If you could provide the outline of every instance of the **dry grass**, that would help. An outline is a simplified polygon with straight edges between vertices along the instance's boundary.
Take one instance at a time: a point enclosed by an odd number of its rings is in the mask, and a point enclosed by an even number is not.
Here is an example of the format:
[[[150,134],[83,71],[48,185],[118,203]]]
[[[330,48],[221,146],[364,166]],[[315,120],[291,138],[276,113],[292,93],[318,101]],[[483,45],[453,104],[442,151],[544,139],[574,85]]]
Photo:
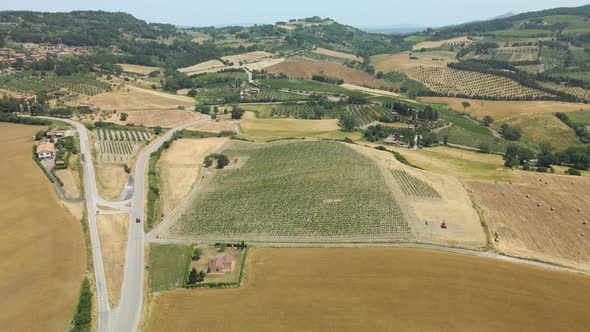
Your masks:
[[[410,54],[410,53],[402,53],[393,55],[387,54],[376,55],[371,58],[377,72],[381,71],[385,73],[393,71],[402,71],[410,68],[422,66],[423,67],[446,67],[449,62],[457,62],[455,57],[456,53],[448,51],[440,51],[436,52],[412,53],[411,56],[418,58],[419,59],[410,59]]]
[[[111,307],[117,307],[120,297],[120,293],[123,281],[127,242],[128,234],[129,218],[127,214],[121,214],[117,215],[97,215],[97,224],[101,246],[101,250],[106,278],[109,301]]]
[[[246,112],[246,114],[239,124],[242,132],[251,135],[261,135],[285,137],[317,136],[321,136],[330,132],[339,131],[338,120],[336,119],[316,120],[290,119],[264,119],[256,118],[253,112]]]
[[[128,178],[128,174],[124,172],[124,167],[121,165],[97,163],[95,165],[95,169],[97,181],[97,188],[99,192],[105,199],[118,200]]]
[[[66,196],[66,197],[76,199],[80,197],[79,179],[76,179],[74,174],[68,169],[63,170],[56,170],[55,172],[59,178],[64,183],[62,188]]]
[[[114,110],[121,111],[140,110],[171,109],[178,108],[178,106],[194,106],[195,102],[193,98],[168,94],[127,85],[115,91],[101,94],[92,97],[80,99],[76,101],[76,105],[82,102],[91,103],[102,110]]]
[[[196,74],[205,73],[216,72],[228,68],[221,61],[217,60],[211,60],[205,62],[199,63],[192,66],[187,67],[178,69],[179,72],[185,73],[188,75],[192,75]]]
[[[491,234],[498,232],[502,239],[494,245],[501,251],[512,255],[548,261],[590,271],[590,226],[582,224],[585,221],[590,223],[587,210],[590,205],[590,179],[583,177],[573,177],[521,172],[522,183],[515,184],[480,181],[465,181],[466,186],[473,194],[476,203],[482,207],[485,221]]]
[[[395,85],[379,80],[367,73],[338,64],[320,61],[294,60],[289,60],[266,68],[269,73],[282,73],[290,77],[295,78],[311,79],[313,75],[323,75],[332,78],[342,79],[345,83],[349,83],[357,85],[372,87],[395,87]]]
[[[204,139],[181,139],[174,142],[168,150],[162,156],[159,164],[160,174],[160,180],[162,192],[162,212],[165,216],[173,209],[183,197],[189,193],[201,171],[204,159],[209,154],[219,149],[229,139],[225,138],[208,138]]]
[[[86,255],[81,224],[66,211],[59,201],[52,185],[32,159],[31,154],[32,138],[35,132],[44,128],[40,127],[0,123],[0,149],[3,154],[3,161],[0,165],[0,181],[2,190],[0,192],[0,226],[2,230],[0,234],[0,251],[2,255],[0,262],[0,288],[2,296],[0,303],[0,325],[4,331],[64,331],[69,329],[69,322],[72,317],[78,300],[79,292],[86,266]]]
[[[139,65],[125,64],[117,64],[122,67],[123,71],[126,72],[144,75],[149,74],[154,71],[162,71],[162,69],[158,67],[143,66]]]
[[[422,42],[417,44],[412,47],[413,50],[427,49],[436,48],[444,46],[459,46],[461,43],[470,44],[472,41],[465,36],[461,37],[460,37],[449,39],[438,41],[428,41]]]
[[[268,59],[262,59],[262,60],[244,65],[246,68],[252,71],[257,70],[261,70],[274,65],[281,63],[286,60],[284,59],[286,58],[272,58]]]
[[[128,117],[126,121],[120,121],[120,112],[113,114],[106,122],[116,123],[124,126],[128,124],[142,125],[150,127],[159,126],[165,128],[172,128],[185,123],[198,120],[201,116],[199,114],[193,111],[174,109],[170,109],[168,110],[140,110],[126,111]]]
[[[346,83],[339,86],[341,87],[349,90],[362,92],[375,96],[391,96],[400,97],[400,95],[396,93],[388,91],[375,89],[368,88],[356,85]]]
[[[316,48],[313,52],[315,53],[329,56],[339,58],[356,61],[361,63],[364,61],[363,58],[357,56],[352,54],[335,51],[323,48]]]
[[[590,277],[539,269],[500,261],[455,254],[412,249],[362,248],[318,249],[255,249],[250,251],[247,260],[247,275],[244,287],[232,289],[215,289],[181,290],[158,294],[155,298],[148,325],[148,331],[195,331],[197,326],[206,326],[207,331],[229,331],[238,329],[242,331],[475,331],[568,331],[585,330],[590,322],[586,311],[589,304]],[[220,313],[232,313],[221,318]]]
[[[579,139],[572,128],[568,126],[554,115],[555,114],[527,114],[504,119],[501,123],[506,123],[512,126],[520,127],[522,130],[522,139],[533,143],[550,142],[552,146],[558,150],[564,150],[572,145],[581,144]],[[494,124],[499,131],[500,122]]]
[[[223,121],[224,122],[211,121],[207,121],[191,127],[187,128],[188,130],[201,131],[206,132],[219,133],[223,131],[234,131],[234,127],[233,127],[232,123]]]
[[[268,58],[273,56],[275,54],[271,53],[262,51],[253,51],[255,52],[250,52],[246,53],[222,57],[221,59],[225,61],[234,62],[232,63],[236,64],[240,62],[251,62],[264,59],[264,58]]]
[[[472,106],[465,110],[480,119],[487,115],[489,115],[498,120],[522,114],[543,113],[568,112],[590,109],[590,105],[584,104],[571,103],[552,101],[498,101],[476,100],[457,98],[433,97],[422,97],[420,101],[431,103],[441,103],[446,104],[451,108],[457,111],[463,112],[464,110],[461,103],[465,101],[469,102]]]

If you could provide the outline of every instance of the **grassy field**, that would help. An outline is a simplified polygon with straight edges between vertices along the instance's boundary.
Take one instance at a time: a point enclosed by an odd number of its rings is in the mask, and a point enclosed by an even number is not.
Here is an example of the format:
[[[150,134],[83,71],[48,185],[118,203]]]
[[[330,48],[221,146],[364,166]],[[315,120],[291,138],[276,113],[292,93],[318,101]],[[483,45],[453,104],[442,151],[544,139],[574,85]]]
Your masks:
[[[223,151],[232,161],[230,168],[211,176],[193,201],[192,206],[171,229],[175,235],[222,240],[266,240],[311,241],[369,239],[403,239],[411,235],[411,231],[393,195],[383,183],[383,176],[375,162],[341,143],[323,141],[310,142],[285,142],[260,145],[238,142]]]
[[[149,279],[150,289],[154,292],[164,291],[182,287],[186,272],[192,252],[193,245],[175,244],[150,244],[149,260],[150,270]]]
[[[177,291],[161,294],[154,301],[147,330],[155,332],[180,331],[194,331],[199,326],[207,326],[206,331],[348,331],[515,331],[583,331],[590,323],[586,308],[590,305],[590,277],[558,272],[505,262],[456,254],[411,249],[329,248],[311,249],[254,249],[249,252],[244,286],[232,289],[203,289],[187,291]],[[219,319],[220,312],[231,313],[227,319]]]
[[[589,125],[590,125],[590,110],[586,110],[588,111],[584,111],[574,112],[568,113],[568,117],[575,122],[584,124]]]
[[[581,144],[579,139],[574,130],[561,121],[553,114],[528,114],[506,119],[500,122],[493,123],[499,130],[500,123],[506,123],[512,126],[520,127],[522,130],[522,140],[527,141],[529,145],[535,146],[542,142],[549,142],[552,146],[558,150],[563,150],[570,146]]]
[[[86,253],[80,220],[73,218],[59,202],[53,186],[32,159],[31,152],[33,134],[44,127],[19,125],[0,123],[0,150],[3,154],[3,161],[0,165],[1,201],[0,210],[1,218],[0,251],[2,255],[0,262],[0,288],[2,295],[0,302],[0,329],[7,331],[64,331],[69,329],[69,323],[74,313],[86,267]]]
[[[402,149],[394,149],[403,155],[411,164],[432,172],[451,175],[464,178],[485,179],[503,181],[516,181],[517,179],[514,173],[507,168],[503,166],[503,161],[501,156],[462,150],[444,147],[431,148],[418,150]]]
[[[152,72],[157,71],[163,71],[163,69],[158,67],[154,67],[138,65],[126,64],[117,64],[122,67],[123,71],[126,72],[138,74],[142,75],[149,74]]]

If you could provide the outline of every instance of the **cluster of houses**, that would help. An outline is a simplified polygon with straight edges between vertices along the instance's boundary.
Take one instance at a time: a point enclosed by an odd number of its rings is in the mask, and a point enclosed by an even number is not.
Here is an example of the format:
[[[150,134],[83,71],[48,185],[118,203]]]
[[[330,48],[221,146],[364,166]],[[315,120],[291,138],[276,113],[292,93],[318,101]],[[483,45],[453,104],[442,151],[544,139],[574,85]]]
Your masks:
[[[10,64],[15,62],[19,59],[22,59],[23,61],[27,59],[27,55],[23,53],[17,53],[14,49],[10,48],[0,48],[0,63],[6,63]]]
[[[26,53],[21,53],[17,52],[12,48],[0,48],[0,62],[9,63],[15,62],[19,59],[32,62],[45,60],[49,58],[56,58],[64,56],[76,56],[87,55],[91,53],[86,48],[80,47],[69,46],[62,44],[57,44],[43,43],[39,44],[31,43],[17,43],[18,47],[25,50]]]
[[[384,139],[384,145],[402,145],[407,143],[403,142],[404,136],[402,135],[391,135]]]
[[[54,142],[61,138],[68,137],[73,135],[73,131],[64,129],[55,129],[57,130],[48,131],[45,135],[45,137],[36,148],[36,152],[37,156],[40,160],[45,160],[54,159],[56,150]]]

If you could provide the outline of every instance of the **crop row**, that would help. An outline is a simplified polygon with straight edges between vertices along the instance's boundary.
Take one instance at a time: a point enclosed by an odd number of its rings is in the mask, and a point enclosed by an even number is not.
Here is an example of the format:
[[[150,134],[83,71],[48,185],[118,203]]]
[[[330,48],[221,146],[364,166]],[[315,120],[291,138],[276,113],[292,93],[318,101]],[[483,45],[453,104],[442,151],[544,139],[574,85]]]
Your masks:
[[[5,89],[22,93],[31,93],[36,94],[42,92],[48,93],[60,90],[66,90],[73,93],[93,96],[100,93],[111,91],[111,84],[96,80],[94,76],[87,75],[58,76],[53,74],[37,75],[30,72],[20,72],[15,74],[0,76],[0,87]]]
[[[306,119],[317,118],[316,111],[311,107],[304,105],[287,105],[273,108],[271,112],[271,117],[290,117],[302,119]],[[337,118],[339,114],[339,110],[337,109],[325,110],[327,109],[322,109],[319,111],[321,118]]]
[[[146,141],[150,139],[150,134],[144,131],[138,131],[116,130],[98,129],[97,131],[98,139],[101,141],[132,141],[137,142]]]
[[[420,82],[427,86],[433,91],[446,96],[467,96],[477,98],[490,98],[503,100],[520,99],[538,99],[546,97],[550,97],[550,95],[544,92],[524,86],[508,78],[482,73],[468,71],[464,71],[443,67],[415,67],[408,70],[407,73],[411,78]]]
[[[273,102],[294,101],[307,99],[307,96],[303,95],[286,92],[270,89],[263,89],[260,93],[252,95],[245,96],[244,101],[249,102]]]
[[[590,101],[590,90],[587,90],[583,88],[577,87],[573,87],[552,83],[542,83],[542,85],[546,87],[554,90],[561,91],[574,96],[583,101]]]
[[[400,186],[405,195],[410,196],[422,198],[427,198],[440,199],[441,197],[439,193],[433,188],[429,185],[423,181],[411,175],[403,170],[392,170],[392,174]]]
[[[348,111],[354,118],[357,126],[363,126],[375,121],[380,121],[383,117],[390,118],[392,117],[392,113],[383,107],[376,105],[351,105],[348,107]]]
[[[132,155],[136,149],[141,146],[141,143],[124,141],[114,142],[116,141],[107,141],[99,143],[99,150],[101,154]]]

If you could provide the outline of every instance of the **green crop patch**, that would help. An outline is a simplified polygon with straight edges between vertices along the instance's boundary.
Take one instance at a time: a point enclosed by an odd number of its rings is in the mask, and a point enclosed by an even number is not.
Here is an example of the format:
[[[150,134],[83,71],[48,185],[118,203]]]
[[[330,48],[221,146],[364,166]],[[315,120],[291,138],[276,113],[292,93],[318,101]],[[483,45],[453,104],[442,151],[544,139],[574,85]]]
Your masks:
[[[226,170],[218,171],[202,188],[195,198],[190,209],[186,211],[172,228],[172,232],[181,236],[188,236],[221,241],[225,240],[315,242],[338,240],[404,239],[411,236],[411,231],[394,196],[384,183],[383,175],[373,161],[341,143],[329,141],[311,142],[281,142],[259,145],[237,142],[223,152],[232,162]]]
[[[394,177],[400,186],[405,195],[414,197],[440,199],[441,197],[439,193],[427,183],[411,175],[405,171],[401,170],[393,170],[392,173]]]
[[[155,292],[169,290],[182,287],[187,270],[188,265],[190,261],[193,245],[175,244],[151,244],[149,261],[150,271],[150,289]]]

